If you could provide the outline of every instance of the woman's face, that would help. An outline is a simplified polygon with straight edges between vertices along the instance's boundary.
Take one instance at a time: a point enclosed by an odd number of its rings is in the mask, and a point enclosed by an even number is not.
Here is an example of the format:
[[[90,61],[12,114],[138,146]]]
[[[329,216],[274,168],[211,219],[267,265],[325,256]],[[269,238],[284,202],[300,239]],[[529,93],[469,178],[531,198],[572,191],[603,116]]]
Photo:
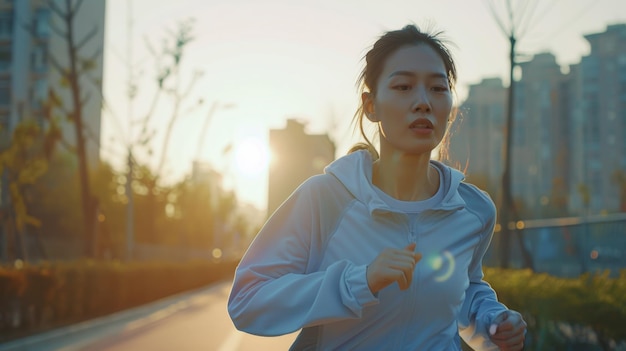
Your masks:
[[[429,45],[420,45],[402,47],[388,57],[378,81],[378,89],[375,95],[364,93],[363,102],[367,115],[370,120],[379,124],[381,152],[390,151],[396,151],[409,154],[419,154],[430,153],[442,140],[445,134],[449,117],[451,112],[453,100],[444,63],[440,56]]]

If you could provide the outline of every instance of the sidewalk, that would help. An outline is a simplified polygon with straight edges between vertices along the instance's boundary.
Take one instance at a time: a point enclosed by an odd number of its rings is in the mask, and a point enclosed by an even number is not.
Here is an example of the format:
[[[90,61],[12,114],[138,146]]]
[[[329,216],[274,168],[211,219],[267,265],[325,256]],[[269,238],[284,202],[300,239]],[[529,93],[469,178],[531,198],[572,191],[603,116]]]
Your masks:
[[[110,335],[126,331],[137,329],[156,322],[172,314],[193,306],[196,299],[210,291],[218,288],[221,283],[217,283],[211,286],[179,294],[128,310],[121,311],[116,313],[69,326],[60,328],[32,336],[8,342],[0,345],[0,351],[29,351],[78,350],[86,345]]]

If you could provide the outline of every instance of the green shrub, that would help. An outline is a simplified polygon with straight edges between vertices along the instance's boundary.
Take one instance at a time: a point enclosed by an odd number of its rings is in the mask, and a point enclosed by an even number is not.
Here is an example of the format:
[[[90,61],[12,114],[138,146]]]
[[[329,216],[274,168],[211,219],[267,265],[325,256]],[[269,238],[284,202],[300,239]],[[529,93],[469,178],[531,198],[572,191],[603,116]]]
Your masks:
[[[626,342],[626,273],[624,269],[618,278],[610,278],[607,272],[603,274],[586,274],[576,278],[561,278],[542,273],[534,273],[529,270],[507,270],[491,268],[485,268],[485,278],[492,286],[497,293],[500,300],[510,308],[518,311],[523,314],[528,324],[530,346],[526,349],[535,350],[555,350],[554,342],[564,345],[569,342],[590,343],[594,342],[590,334],[594,334],[601,348],[607,350],[611,348],[607,345]]]
[[[46,262],[30,265],[26,264],[17,268],[0,265],[0,342],[23,336],[40,332],[47,329],[90,319],[137,306],[175,294],[199,288],[221,280],[231,278],[237,262],[225,262],[217,263],[209,261],[175,262],[132,262],[80,260],[80,261]]]

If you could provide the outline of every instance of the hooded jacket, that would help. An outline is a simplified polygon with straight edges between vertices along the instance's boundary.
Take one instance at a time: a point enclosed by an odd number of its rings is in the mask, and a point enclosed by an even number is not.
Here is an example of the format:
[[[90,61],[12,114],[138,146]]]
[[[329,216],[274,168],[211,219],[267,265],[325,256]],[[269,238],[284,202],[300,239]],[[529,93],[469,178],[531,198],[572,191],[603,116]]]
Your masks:
[[[367,151],[358,151],[337,159],[326,168],[324,174],[313,176],[303,183],[272,215],[252,242],[238,266],[228,303],[229,313],[237,329],[253,334],[267,336],[283,335],[302,329],[291,350],[461,350],[459,335],[476,350],[498,350],[489,340],[488,327],[497,315],[505,311],[506,307],[497,301],[496,294],[483,279],[482,260],[492,237],[496,212],[494,204],[486,193],[465,182],[462,173],[436,161],[429,161],[440,173],[440,189],[434,197],[425,201],[407,202],[391,198],[372,184],[372,158]],[[373,295],[369,288],[366,277],[366,268],[384,248],[402,248],[414,241],[423,258],[415,266],[411,287],[401,291],[395,282]]]

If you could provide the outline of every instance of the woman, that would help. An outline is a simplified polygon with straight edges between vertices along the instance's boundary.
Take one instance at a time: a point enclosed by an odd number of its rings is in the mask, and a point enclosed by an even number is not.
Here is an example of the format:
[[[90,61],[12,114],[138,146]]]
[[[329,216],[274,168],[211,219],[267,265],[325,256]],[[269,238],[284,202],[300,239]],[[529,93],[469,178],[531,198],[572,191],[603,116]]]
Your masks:
[[[361,75],[362,103],[355,116],[368,150],[358,147],[328,166],[323,175],[314,176],[302,184],[269,219],[248,249],[237,270],[228,305],[230,315],[237,328],[252,334],[271,336],[289,333],[302,329],[291,350],[461,350],[459,335],[471,346],[480,350],[522,350],[526,325],[519,313],[509,310],[497,301],[496,294],[483,279],[482,260],[490,242],[496,218],[495,206],[486,193],[463,181],[464,174],[430,158],[431,154],[443,141],[453,116],[453,93],[456,76],[455,64],[448,50],[437,37],[410,25],[400,30],[386,32],[366,55],[366,65]],[[364,118],[378,125],[379,153],[374,149],[364,132]]]

